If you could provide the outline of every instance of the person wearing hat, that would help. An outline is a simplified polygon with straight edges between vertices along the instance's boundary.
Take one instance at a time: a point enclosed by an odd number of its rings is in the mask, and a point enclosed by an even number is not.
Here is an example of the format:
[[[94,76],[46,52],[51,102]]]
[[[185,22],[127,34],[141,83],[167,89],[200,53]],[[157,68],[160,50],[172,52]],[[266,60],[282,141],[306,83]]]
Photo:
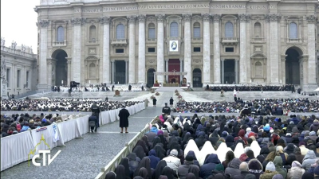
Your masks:
[[[181,161],[180,160],[177,156],[178,156],[178,151],[175,149],[174,149],[170,151],[170,155],[162,159],[162,160],[166,161],[168,167],[169,167],[176,172],[177,176],[178,174],[178,169],[181,165]]]
[[[274,175],[278,174],[278,171],[277,173],[276,168],[273,162],[271,161],[269,161],[265,168],[265,172],[264,173],[260,175],[260,179],[272,179]]]
[[[193,166],[191,167],[196,167],[198,170],[199,172],[199,168],[196,164],[195,166],[193,162],[193,157],[189,155],[187,155],[185,159],[184,165],[179,166],[178,169],[178,175],[180,179],[186,179],[186,177],[188,173],[190,167]]]
[[[128,116],[129,118],[130,114],[128,110],[126,108],[125,110],[125,105],[123,105],[121,111],[120,109],[119,114],[118,116],[120,117],[119,121],[119,125],[121,129],[121,132],[119,133],[123,133],[123,128],[125,128],[125,133],[128,133],[127,129],[129,125]]]

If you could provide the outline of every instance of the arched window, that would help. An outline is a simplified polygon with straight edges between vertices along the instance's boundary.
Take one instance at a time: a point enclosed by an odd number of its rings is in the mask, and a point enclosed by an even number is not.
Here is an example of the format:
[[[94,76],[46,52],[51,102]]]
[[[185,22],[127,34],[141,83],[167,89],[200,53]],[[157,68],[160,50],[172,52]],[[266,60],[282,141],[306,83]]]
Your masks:
[[[201,36],[200,29],[200,25],[197,21],[195,24],[194,22],[193,29],[193,37],[196,38],[200,38]]]
[[[297,24],[293,22],[289,24],[289,39],[298,39],[298,35]]]
[[[263,68],[261,62],[256,62],[255,65],[255,77],[263,77]]]
[[[89,66],[89,78],[92,79],[96,78],[95,64],[93,63],[92,62]]]
[[[225,37],[228,38],[233,38],[234,34],[233,25],[231,22],[227,22],[225,25]]]
[[[170,25],[170,37],[178,37],[179,35],[178,26],[177,22],[172,22]]]
[[[254,25],[254,33],[255,37],[261,37],[261,24],[258,22],[257,21]]]
[[[125,29],[123,24],[118,24],[116,28],[116,39],[125,39]]]
[[[64,28],[61,26],[60,25],[57,29],[57,42],[64,42]]]
[[[96,26],[92,25],[91,27],[90,25],[89,34],[89,41],[92,42],[96,42]]]
[[[154,23],[150,23],[148,26],[148,38],[151,39],[155,39],[156,35],[155,37],[155,27]]]

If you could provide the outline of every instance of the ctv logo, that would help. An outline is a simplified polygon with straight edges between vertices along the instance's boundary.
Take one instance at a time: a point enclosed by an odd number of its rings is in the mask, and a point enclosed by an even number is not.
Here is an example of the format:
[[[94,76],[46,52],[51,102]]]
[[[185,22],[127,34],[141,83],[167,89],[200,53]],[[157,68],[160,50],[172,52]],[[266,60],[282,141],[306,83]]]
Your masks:
[[[50,147],[46,142],[43,135],[42,134],[40,141],[35,147],[34,149],[29,152],[28,157],[28,164],[30,167],[30,155],[34,155],[32,158],[32,163],[33,165],[38,167],[41,166],[41,163],[37,163],[35,160],[38,158],[41,158],[40,155],[42,152],[42,166],[46,166],[46,154],[48,154],[48,166],[53,162],[56,157],[60,154],[61,150],[59,150],[51,159],[51,154]],[[39,150],[39,154],[35,155],[33,154],[35,154],[37,146],[41,144],[42,141],[49,149],[47,150]]]

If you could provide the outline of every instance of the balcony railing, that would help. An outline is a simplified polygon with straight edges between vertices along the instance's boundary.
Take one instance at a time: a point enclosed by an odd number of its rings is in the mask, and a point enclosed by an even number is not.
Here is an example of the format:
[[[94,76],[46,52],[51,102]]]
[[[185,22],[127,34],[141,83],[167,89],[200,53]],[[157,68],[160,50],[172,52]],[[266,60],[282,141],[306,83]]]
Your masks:
[[[57,47],[66,46],[67,44],[65,39],[64,41],[60,42],[53,42],[53,47]]]
[[[98,40],[94,39],[88,41],[90,42],[88,43],[93,44],[98,43]]]
[[[257,42],[261,42],[265,40],[265,38],[261,37],[254,37],[253,36],[252,41]]]
[[[200,38],[194,38],[191,40],[196,41],[201,41],[203,39],[199,37]]]
[[[297,38],[299,39],[292,39],[288,38],[287,41],[289,43],[301,43],[302,41],[302,39]]]
[[[111,43],[113,46],[126,46],[127,44],[127,40],[125,39],[113,39]]]
[[[229,44],[234,44],[238,43],[238,38],[232,38],[234,37],[230,38],[222,38],[221,41],[222,43]]]
[[[157,39],[155,38],[148,38],[147,41],[152,42],[156,42]]]

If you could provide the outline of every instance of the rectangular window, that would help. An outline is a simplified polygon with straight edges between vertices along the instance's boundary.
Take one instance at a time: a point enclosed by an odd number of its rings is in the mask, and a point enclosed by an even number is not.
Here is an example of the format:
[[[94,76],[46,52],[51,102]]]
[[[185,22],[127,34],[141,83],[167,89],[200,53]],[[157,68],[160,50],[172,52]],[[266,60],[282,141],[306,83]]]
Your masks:
[[[26,74],[26,86],[24,87],[28,88],[30,86],[28,85],[29,79],[29,71],[27,71]]]
[[[151,39],[155,39],[155,28],[149,28],[148,31],[148,38]]]
[[[194,27],[193,30],[194,30],[193,33],[194,38],[200,38],[200,27]]]
[[[10,85],[10,68],[7,68],[6,74],[7,86],[9,89]]]
[[[17,70],[17,85],[16,85],[18,89],[20,86],[20,74],[21,70]]]
[[[225,50],[225,52],[234,52],[234,48],[232,47],[226,47]]]
[[[116,53],[124,53],[124,49],[116,49]]]
[[[201,48],[199,47],[194,47],[193,51],[196,52],[200,52],[201,50]]]
[[[152,53],[155,52],[155,48],[151,47],[153,48],[148,48],[148,52]]]

